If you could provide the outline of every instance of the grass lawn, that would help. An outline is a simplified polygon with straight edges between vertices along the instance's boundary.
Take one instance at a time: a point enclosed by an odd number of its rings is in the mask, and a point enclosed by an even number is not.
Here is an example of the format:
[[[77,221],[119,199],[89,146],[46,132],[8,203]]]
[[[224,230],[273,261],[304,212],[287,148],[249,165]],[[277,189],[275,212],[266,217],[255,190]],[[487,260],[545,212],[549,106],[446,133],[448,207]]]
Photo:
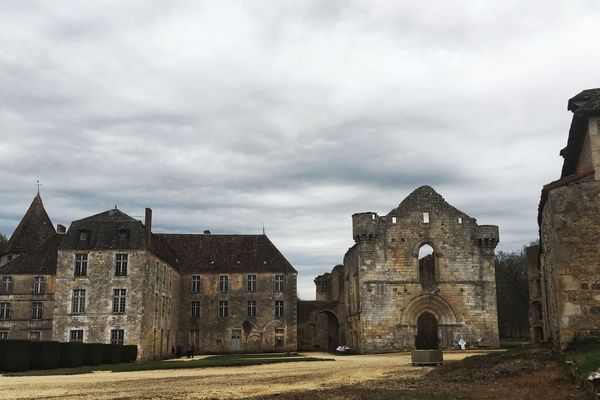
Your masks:
[[[529,338],[506,338],[504,339],[500,339],[500,347],[508,349],[513,348],[522,348],[531,344],[531,342]]]
[[[270,354],[231,354],[210,356],[205,358],[190,360],[185,359],[179,360],[169,360],[153,361],[138,363],[104,364],[96,366],[85,366],[73,368],[62,368],[50,370],[35,370],[16,373],[4,374],[11,376],[30,376],[53,375],[70,375],[90,373],[96,371],[124,372],[153,370],[193,368],[227,367],[270,364],[277,363],[299,362],[316,361],[335,361],[328,358],[307,357],[299,354],[293,355],[289,355],[278,353]]]
[[[575,361],[579,368],[579,372],[582,377],[585,378],[592,372],[598,370],[600,367],[600,341],[596,341],[598,340],[575,344],[572,348],[565,353],[565,359],[571,361]]]

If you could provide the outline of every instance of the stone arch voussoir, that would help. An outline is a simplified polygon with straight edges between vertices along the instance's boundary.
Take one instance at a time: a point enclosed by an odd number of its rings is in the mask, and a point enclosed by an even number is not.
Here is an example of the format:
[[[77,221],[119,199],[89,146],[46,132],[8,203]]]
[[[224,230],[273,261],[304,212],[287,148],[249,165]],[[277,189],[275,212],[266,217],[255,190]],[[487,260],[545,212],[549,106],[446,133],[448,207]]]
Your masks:
[[[417,297],[410,301],[402,311],[400,323],[404,325],[415,326],[417,325],[417,320],[422,313],[429,312],[436,317],[440,325],[453,325],[457,324],[457,320],[456,315],[451,305],[445,300],[437,295],[429,294],[425,294]]]

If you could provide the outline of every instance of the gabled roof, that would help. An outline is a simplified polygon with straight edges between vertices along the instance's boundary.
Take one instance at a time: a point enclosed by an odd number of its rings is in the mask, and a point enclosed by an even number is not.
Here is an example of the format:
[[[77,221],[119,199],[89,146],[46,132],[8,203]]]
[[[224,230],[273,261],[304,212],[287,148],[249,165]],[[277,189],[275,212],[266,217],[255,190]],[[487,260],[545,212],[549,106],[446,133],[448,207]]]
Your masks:
[[[0,275],[9,274],[55,275],[57,266],[57,252],[58,246],[63,237],[61,234],[55,234],[47,239],[33,250],[22,254],[18,256],[0,268]]]
[[[430,186],[425,185],[416,189],[401,202],[398,207],[392,210],[388,214],[388,216],[397,216],[399,217],[416,211],[428,211],[432,212],[438,210],[450,210],[454,212],[458,215],[467,218],[474,219],[451,205],[438,193]]]
[[[3,253],[15,253],[26,252],[34,250],[49,238],[55,236],[56,232],[48,215],[43,205],[39,192],[34,198],[29,208],[14,231],[3,250]]]
[[[204,234],[155,234],[160,238],[164,239],[174,251],[177,257],[181,273],[232,272],[270,272],[295,273],[296,271],[283,255],[279,251],[266,235],[226,235]]]

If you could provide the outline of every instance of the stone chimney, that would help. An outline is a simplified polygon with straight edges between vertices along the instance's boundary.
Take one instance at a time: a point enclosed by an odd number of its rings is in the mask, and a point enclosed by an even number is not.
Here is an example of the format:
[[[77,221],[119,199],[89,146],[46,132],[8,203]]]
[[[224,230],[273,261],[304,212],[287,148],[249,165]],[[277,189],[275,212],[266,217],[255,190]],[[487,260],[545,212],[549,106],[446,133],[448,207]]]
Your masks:
[[[152,209],[150,208],[146,208],[145,211],[145,232],[146,246],[150,246],[151,242],[152,228]]]
[[[211,233],[211,231],[209,230],[204,230],[204,234],[206,235],[210,235]]]
[[[65,234],[66,232],[66,227],[64,225],[60,224],[58,224],[57,227],[57,233],[60,234]]]

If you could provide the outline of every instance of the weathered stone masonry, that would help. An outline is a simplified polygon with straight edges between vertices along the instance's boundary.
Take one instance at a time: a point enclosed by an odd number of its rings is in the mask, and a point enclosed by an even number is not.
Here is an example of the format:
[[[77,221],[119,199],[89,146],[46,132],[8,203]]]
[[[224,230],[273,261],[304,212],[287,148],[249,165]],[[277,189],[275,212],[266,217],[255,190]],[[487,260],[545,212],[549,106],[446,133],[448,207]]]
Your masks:
[[[339,315],[339,342],[350,346],[363,353],[395,351],[418,347],[418,340],[423,338],[427,346],[453,347],[460,337],[472,345],[498,347],[498,335],[494,264],[494,249],[498,242],[498,227],[489,225],[478,226],[475,219],[451,206],[430,187],[424,186],[414,191],[395,209],[383,217],[372,212],[353,214],[353,236],[356,243],[345,253],[343,269],[343,285],[323,283],[330,280],[330,276],[318,277],[315,281],[318,286],[341,287],[344,293],[328,296],[343,305],[343,315]],[[421,259],[421,268],[418,257],[420,248],[425,245],[433,247],[433,258]],[[311,332],[305,326],[313,321],[300,322],[302,332]],[[300,343],[307,344],[310,340],[300,339]]]

